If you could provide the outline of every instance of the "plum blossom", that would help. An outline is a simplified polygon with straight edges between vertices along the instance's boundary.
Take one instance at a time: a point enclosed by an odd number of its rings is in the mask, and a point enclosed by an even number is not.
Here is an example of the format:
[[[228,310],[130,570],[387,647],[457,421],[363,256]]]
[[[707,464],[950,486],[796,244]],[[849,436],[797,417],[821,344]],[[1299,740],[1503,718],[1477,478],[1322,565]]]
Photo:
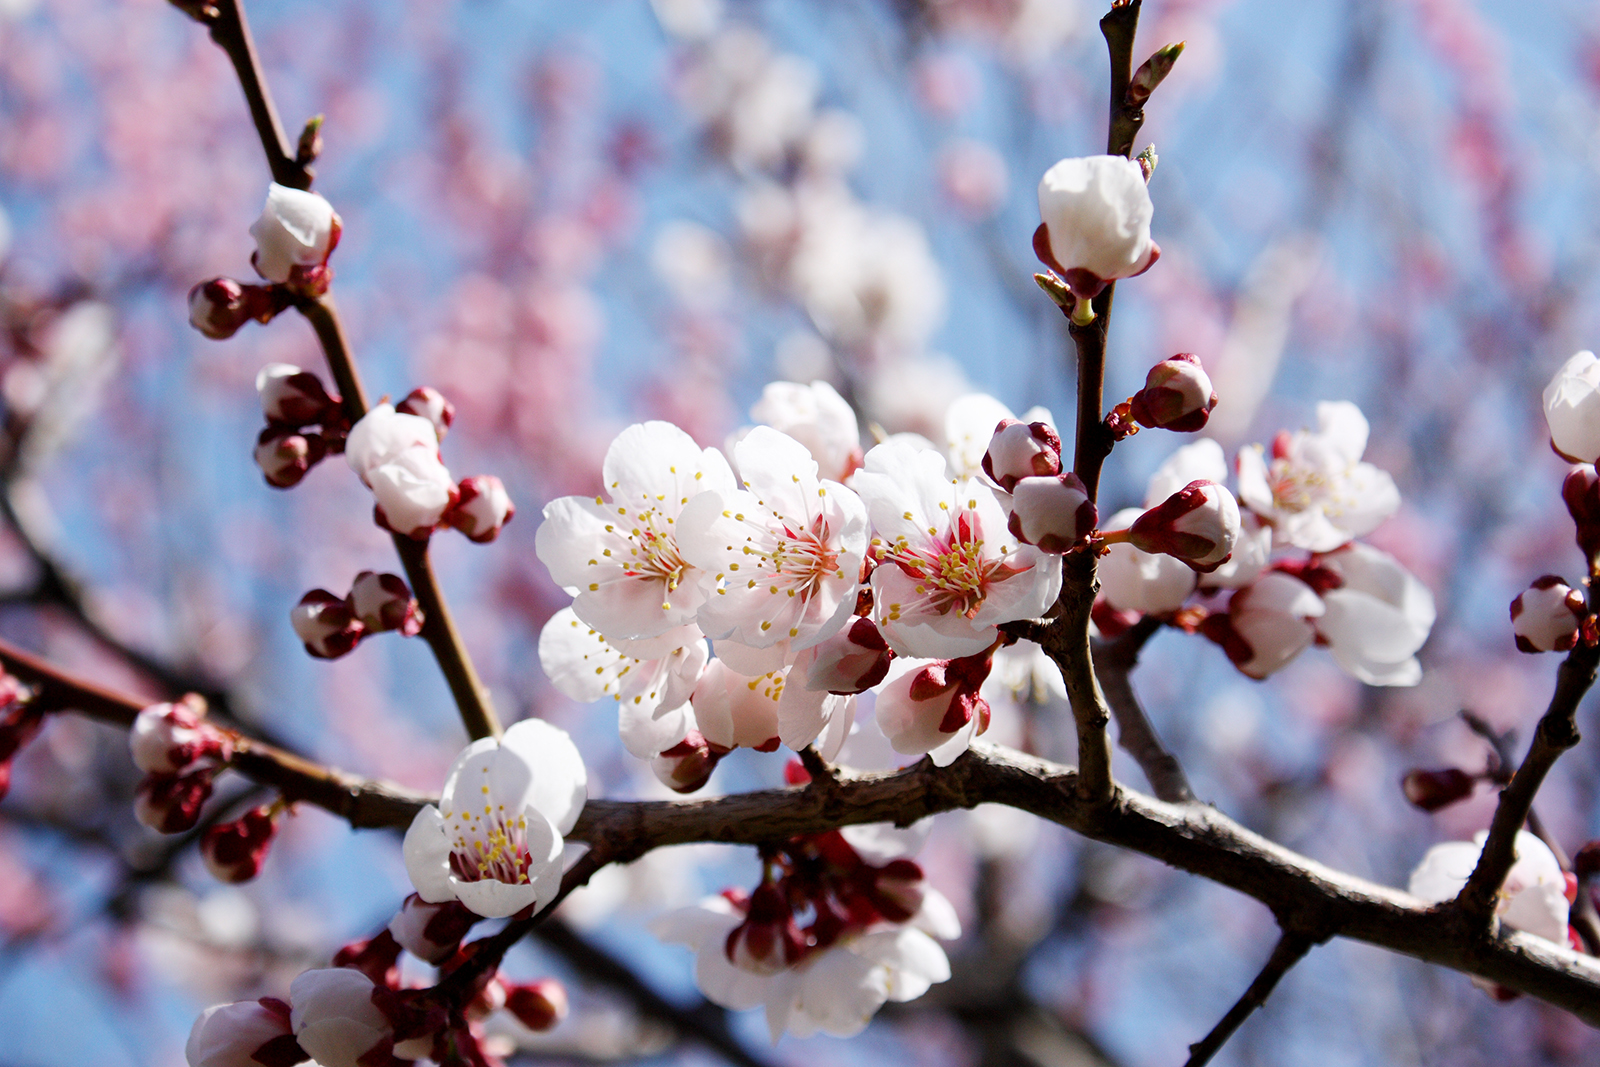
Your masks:
[[[500,478],[489,474],[464,478],[459,485],[459,502],[445,517],[445,521],[459,530],[471,540],[478,543],[489,543],[496,539],[504,525],[514,518],[516,510]]]
[[[853,408],[825,381],[813,381],[810,385],[782,382],[769,383],[750,412],[751,419],[780,431],[804,445],[816,462],[820,478],[843,482],[861,463],[860,431]]]
[[[205,336],[217,340],[229,338],[251,319],[265,323],[289,305],[284,291],[275,287],[245,284],[226,277],[218,277],[197,284],[188,292],[189,323]]]
[[[458,757],[447,778],[438,807],[427,805],[414,818],[404,840],[404,859],[413,885],[423,900],[433,904],[455,899],[477,914],[493,918],[509,916],[531,905],[542,908],[555,898],[561,877],[562,836],[572,828],[584,804],[587,775],[580,756],[564,731],[534,718],[514,724],[500,739],[486,738],[473,742]]]
[[[1104,155],[1063,159],[1046,171],[1039,184],[1038,198],[1042,224],[1033,241],[1040,258],[1055,271],[1080,300],[1091,300],[1112,281],[1142,273],[1157,260],[1161,251],[1149,234],[1153,208],[1143,171],[1135,161],[1119,156]]]
[[[710,656],[706,642],[696,634],[678,647],[668,647],[684,633],[672,633],[649,641],[623,642],[627,653],[580,620],[570,607],[555,613],[541,632],[539,644],[540,664],[557,689],[573,700],[590,702],[610,696],[618,703],[621,735],[625,746],[636,757],[648,759],[682,742],[696,723],[687,702]]]
[[[869,535],[867,509],[856,494],[839,483],[818,479],[816,462],[802,444],[769,427],[756,427],[735,446],[734,457],[745,488],[728,493],[711,488],[692,499],[679,516],[676,535],[682,559],[711,577],[710,593],[696,615],[699,626],[715,641],[730,641],[765,654],[745,653],[743,670],[782,668],[798,652],[836,633],[850,616],[856,600]],[[719,656],[727,653],[719,642]]]
[[[1201,624],[1201,632],[1222,646],[1229,658],[1241,672],[1252,678],[1263,679],[1287,665],[1317,637],[1314,621],[1327,611],[1323,600],[1309,584],[1290,574],[1275,569],[1262,575],[1257,581],[1233,594],[1226,613],[1209,615]]]
[[[1343,401],[1318,403],[1318,431],[1280,432],[1274,440],[1270,463],[1260,444],[1243,449],[1238,456],[1239,499],[1274,528],[1277,543],[1325,553],[1371,531],[1396,511],[1401,499],[1391,476],[1360,458],[1366,448],[1369,425],[1357,406]]]
[[[1343,671],[1370,685],[1413,686],[1421,680],[1421,668],[1414,654],[1427,639],[1437,614],[1431,592],[1390,554],[1358,542],[1317,559],[1320,567],[1337,578],[1340,584],[1321,593],[1325,609],[1313,625]]]
[[[459,498],[459,491],[439,455],[438,436],[432,422],[420,416],[396,412],[392,406],[386,403],[375,406],[350,431],[345,452],[348,464],[373,493],[382,526],[415,539],[425,539]]]
[[[385,1043],[393,1044],[394,1026],[373,1000],[375,982],[359,970],[347,967],[307,970],[295,978],[290,987],[291,1023],[296,1041],[304,1051],[322,1067],[358,1067],[364,1058]]]
[[[1088,538],[1095,528],[1098,516],[1097,508],[1089,498],[1084,484],[1075,473],[1068,472],[1050,476],[1025,477],[1015,483],[1010,500],[1009,531],[1022,543],[1036,546],[1047,553],[1063,553]]]
[[[1600,458],[1600,359],[1590,350],[1576,353],[1564,363],[1543,392],[1543,406],[1553,449],[1574,463],[1593,463]]]
[[[1498,895],[1497,913],[1507,926],[1566,946],[1569,912],[1566,877],[1553,853],[1536,835],[1519,830],[1514,841],[1516,858]],[[1488,831],[1480,831],[1471,842],[1459,841],[1445,842],[1431,847],[1410,876],[1409,893],[1429,903],[1453,899],[1465,885],[1478,862],[1487,839]]]
[[[1017,483],[1026,477],[1047,477],[1059,474],[1062,470],[1061,441],[1055,429],[1045,422],[1024,423],[1016,419],[1006,418],[999,423],[992,436],[982,461],[982,471],[1008,493],[1013,492]]]
[[[1197,571],[1207,572],[1227,562],[1240,533],[1241,521],[1237,503],[1227,489],[1215,482],[1195,480],[1134,520],[1127,533],[1128,540],[1143,552],[1164,553],[1181,559]]]
[[[293,365],[275,362],[265,365],[258,373],[255,384],[267,422],[298,428],[323,423],[338,402],[327,390],[317,375]]]
[[[291,1024],[290,1004],[274,998],[214,1005],[204,1010],[195,1022],[185,1047],[185,1057],[189,1067],[289,1067],[310,1058],[295,1040]]]
[[[1197,586],[1197,574],[1191,567],[1174,556],[1144,552],[1127,542],[1114,542],[1107,546],[1106,554],[1099,561],[1097,572],[1101,585],[1101,595],[1116,609],[1147,614],[1165,614],[1179,609]],[[1102,527],[1109,532],[1127,529],[1142,513],[1137,507],[1116,512]]]
[[[263,278],[276,283],[289,283],[297,268],[304,275],[323,267],[338,242],[341,228],[340,219],[331,206],[320,194],[271,183],[261,217],[251,226],[251,233],[258,245],[251,261]]]
[[[1042,615],[1058,595],[1062,578],[1058,558],[1018,542],[1007,530],[1007,519],[992,489],[975,479],[949,479],[943,456],[891,440],[872,449],[852,483],[867,505],[877,534],[871,551],[878,563],[872,574],[875,619],[890,647],[902,656],[951,657],[979,653],[994,642],[998,623]]]
[[[1165,429],[1175,432],[1196,432],[1205,426],[1218,399],[1210,380],[1198,358],[1191,353],[1179,353],[1159,363],[1148,373],[1145,388],[1131,398],[1131,416],[1144,427]]]
[[[1509,607],[1516,647],[1526,653],[1572,650],[1579,638],[1581,622],[1588,613],[1583,592],[1569,586],[1557,575],[1544,575],[1534,581],[1527,590],[1517,596]]]
[[[226,735],[204,719],[207,708],[204,698],[192,693],[175,702],[154,704],[142,709],[135,719],[129,735],[130,748],[134,764],[143,772],[157,774],[176,774],[191,769],[200,761],[215,766],[227,759],[231,746]]]
[[[854,717],[855,698],[806,689],[803,684],[788,685],[789,668],[758,674],[744,674],[720,657],[707,665],[690,700],[700,733],[708,743],[725,751],[740,747],[772,752],[781,743],[798,750],[827,731],[822,747],[826,758],[836,754],[847,736]]]
[[[428,419],[434,426],[438,438],[442,440],[455,419],[455,405],[430,385],[414,388],[396,407],[397,412],[419,416]]]
[[[838,694],[855,694],[874,688],[883,680],[894,655],[871,619],[853,615],[850,625],[826,640],[800,653],[796,658],[794,669],[803,680],[807,689]]]
[[[576,596],[572,608],[580,620],[612,640],[655,637],[692,622],[707,596],[706,575],[686,560],[679,549],[676,525],[680,513],[693,497],[708,489],[729,496],[737,489],[726,459],[716,449],[701,450],[684,431],[668,423],[656,421],[629,426],[609,446],[602,469],[607,496],[590,498],[571,496],[549,502],[536,537],[536,552],[556,581]]]
[[[275,488],[286,489],[298,484],[310,470],[327,455],[327,445],[323,436],[314,432],[303,433],[285,427],[268,425],[260,434],[252,455],[268,484]]]
[[[987,730],[991,709],[979,692],[993,665],[989,651],[971,656],[948,660],[898,658],[891,663],[889,673],[877,695],[875,705],[878,724],[894,751],[907,755],[929,754],[936,766],[947,766],[969,748],[973,738]]]

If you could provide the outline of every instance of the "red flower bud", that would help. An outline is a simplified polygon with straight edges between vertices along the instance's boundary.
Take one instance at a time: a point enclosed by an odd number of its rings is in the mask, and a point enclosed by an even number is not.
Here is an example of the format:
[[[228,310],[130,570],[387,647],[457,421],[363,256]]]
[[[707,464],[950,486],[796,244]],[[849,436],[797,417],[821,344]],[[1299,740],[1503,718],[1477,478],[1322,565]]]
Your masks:
[[[1401,783],[1404,794],[1409,802],[1423,811],[1434,812],[1470,796],[1478,778],[1456,768],[1437,770],[1414,769],[1404,776]]]
[[[515,985],[508,989],[505,1006],[525,1026],[534,1031],[551,1030],[567,1016],[569,1009],[568,998],[563,985],[554,979],[544,979],[533,983]]]
[[[1131,398],[1131,414],[1138,423],[1146,427],[1167,429],[1176,432],[1194,432],[1204,428],[1218,399],[1211,382],[1197,357],[1189,353],[1180,353],[1154,366],[1148,374],[1145,388]]]
[[[213,826],[202,835],[200,851],[208,870],[222,882],[239,883],[251,880],[258,874],[277,829],[276,818],[271,808],[260,806],[248,812],[238,820]]]

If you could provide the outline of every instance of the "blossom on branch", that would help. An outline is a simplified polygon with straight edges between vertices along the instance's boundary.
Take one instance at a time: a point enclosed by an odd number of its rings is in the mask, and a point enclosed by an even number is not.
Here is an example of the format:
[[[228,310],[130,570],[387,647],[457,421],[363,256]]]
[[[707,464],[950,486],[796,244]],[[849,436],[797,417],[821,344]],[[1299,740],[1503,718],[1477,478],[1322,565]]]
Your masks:
[[[404,859],[413,885],[423,900],[434,904],[455,899],[480,916],[493,918],[509,916],[531,905],[542,909],[556,897],[561,877],[562,836],[574,826],[585,799],[587,773],[575,746],[564,731],[535,718],[512,725],[500,739],[486,738],[473,742],[460,754],[449,772],[438,806],[429,805],[418,812],[404,839]]]
[[[1593,464],[1600,459],[1600,359],[1590,350],[1576,353],[1564,363],[1543,392],[1543,406],[1552,445],[1555,451],[1572,462]]]
[[[1568,586],[1558,575],[1544,575],[1534,581],[1527,590],[1517,596],[1510,605],[1510,614],[1516,647],[1524,653],[1563,652],[1573,649],[1579,640],[1581,623],[1588,613],[1583,591]]]
[[[1146,553],[1164,553],[1182,560],[1197,571],[1204,573],[1215,569],[1227,561],[1240,534],[1241,522],[1237,502],[1225,487],[1211,481],[1195,480],[1137,518],[1128,529],[1127,540]]]
[[[291,1019],[295,1040],[320,1067],[363,1067],[369,1057],[393,1050],[394,1025],[374,1001],[375,982],[359,970],[347,967],[307,970],[295,978],[290,987]]]
[[[1037,191],[1042,223],[1034,237],[1034,250],[1080,300],[1093,299],[1112,281],[1142,273],[1154,263],[1161,252],[1149,233],[1153,207],[1142,168],[1134,161],[1115,155],[1062,159],[1045,172]]]
[[[815,460],[820,478],[843,482],[861,463],[860,431],[854,411],[832,386],[821,380],[807,386],[789,382],[772,382],[765,387],[761,397],[750,410],[751,418],[783,433],[804,445]]]
[[[291,1067],[310,1058],[295,1039],[291,1023],[291,1006],[275,997],[256,1000],[214,1005],[204,1010],[193,1025],[185,1049],[185,1057],[189,1067]]]
[[[1338,551],[1317,557],[1315,565],[1338,580],[1336,585],[1322,592],[1324,611],[1314,624],[1320,640],[1326,644],[1341,669],[1368,685],[1411,686],[1421,681],[1421,667],[1414,655],[1427,639],[1437,615],[1432,593],[1390,554],[1355,541]]]
[[[1569,906],[1566,877],[1555,855],[1545,843],[1532,833],[1518,830],[1515,840],[1516,858],[1497,896],[1496,911],[1506,925],[1563,946],[1567,945]],[[1408,892],[1429,903],[1451,900],[1460,893],[1478,862],[1489,833],[1481,830],[1471,842],[1459,841],[1445,842],[1431,847],[1410,876]]]
[[[277,815],[271,806],[257,806],[238,819],[210,827],[201,837],[200,852],[208,871],[219,880],[228,883],[240,883],[251,880],[259,873],[277,828]]]
[[[311,425],[319,425],[338,418],[339,398],[330,394],[317,375],[293,365],[275,362],[265,365],[258,373],[255,383],[265,417],[269,424],[299,429]]]
[[[459,498],[459,491],[439,455],[438,436],[432,422],[420,416],[399,413],[387,403],[372,408],[350,431],[345,451],[346,461],[375,496],[377,521],[386,528],[417,540],[425,540]]]
[[[982,461],[982,471],[1008,493],[1014,492],[1017,483],[1024,478],[1054,476],[1062,471],[1062,443],[1055,429],[1046,422],[1025,423],[1015,419],[1004,419],[997,426]]]
[[[262,214],[249,230],[258,244],[251,262],[261,276],[274,283],[285,284],[313,296],[319,295],[326,290],[330,277],[325,263],[339,241],[341,221],[331,206],[320,194],[286,187],[274,182],[270,185]]]
[[[968,749],[973,738],[987,731],[991,707],[979,693],[993,666],[991,650],[976,655],[948,660],[896,659],[890,666],[889,676],[878,693],[875,706],[878,725],[896,752],[908,755],[929,754],[936,766],[946,766]]]

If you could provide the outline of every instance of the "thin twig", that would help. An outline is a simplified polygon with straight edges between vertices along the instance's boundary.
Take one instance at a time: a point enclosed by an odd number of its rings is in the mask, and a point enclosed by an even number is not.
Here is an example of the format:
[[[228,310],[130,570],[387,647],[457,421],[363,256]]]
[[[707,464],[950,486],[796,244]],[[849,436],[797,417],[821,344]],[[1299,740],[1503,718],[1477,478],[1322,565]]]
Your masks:
[[[469,736],[474,739],[500,735],[501,729],[488,693],[477,674],[431,568],[426,543],[396,534],[393,539],[408,579],[425,616],[422,632],[444,675]],[[275,181],[301,189],[310,188],[312,172],[297,161],[285,135],[255,53],[242,0],[218,0],[216,15],[207,20],[211,35],[228,55],[238,76]],[[345,413],[352,425],[368,412],[366,396],[332,297],[297,300],[296,307],[312,326],[323,349],[332,376],[341,394]]]
[[[1144,644],[1163,625],[1157,618],[1147,616],[1114,641],[1099,643],[1094,648],[1094,664],[1110,709],[1118,724],[1118,744],[1136,760],[1159,800],[1175,803],[1193,802],[1194,796],[1185,773],[1175,754],[1165,747],[1132,687],[1131,674]]]
[[[1281,936],[1269,959],[1248,989],[1202,1041],[1190,1045],[1190,1057],[1185,1067],[1204,1067],[1253,1011],[1262,1006],[1282,977],[1305,956],[1314,943],[1313,939],[1287,930]]]
[[[1487,925],[1493,921],[1498,893],[1516,858],[1514,844],[1516,835],[1526,823],[1535,796],[1549,770],[1562,753],[1580,741],[1576,720],[1577,707],[1594,682],[1600,658],[1600,646],[1581,644],[1570,652],[1559,669],[1556,687],[1547,711],[1537,726],[1528,753],[1501,796],[1479,861],[1455,902],[1466,915]]]

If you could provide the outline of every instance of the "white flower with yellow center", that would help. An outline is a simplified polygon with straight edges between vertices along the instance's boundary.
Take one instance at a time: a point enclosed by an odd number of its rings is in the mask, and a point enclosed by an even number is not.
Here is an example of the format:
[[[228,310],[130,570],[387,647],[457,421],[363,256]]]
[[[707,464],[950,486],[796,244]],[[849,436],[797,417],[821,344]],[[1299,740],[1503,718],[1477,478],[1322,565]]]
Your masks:
[[[541,909],[555,898],[561,879],[562,836],[573,827],[586,799],[586,771],[574,744],[563,730],[532,718],[511,726],[500,739],[488,738],[475,741],[462,752],[450,770],[439,804],[419,811],[406,835],[403,848],[406,869],[419,896],[429,904],[457,899],[468,909],[487,918],[508,917],[532,904]]]

